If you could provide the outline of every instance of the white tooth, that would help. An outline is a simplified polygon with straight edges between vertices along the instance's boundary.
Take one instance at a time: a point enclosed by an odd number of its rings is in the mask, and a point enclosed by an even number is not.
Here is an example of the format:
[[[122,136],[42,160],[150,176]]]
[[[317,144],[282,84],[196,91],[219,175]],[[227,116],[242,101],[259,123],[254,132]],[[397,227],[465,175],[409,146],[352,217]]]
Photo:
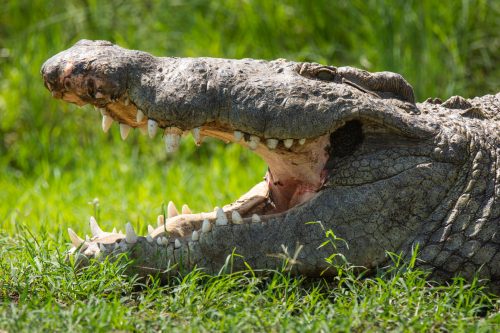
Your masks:
[[[138,127],[141,134],[143,135],[147,135],[148,133],[148,128],[147,124],[145,124],[143,125],[139,127]]]
[[[165,215],[159,215],[157,218],[157,225],[159,226],[163,226],[165,221],[164,216]]]
[[[71,228],[68,228],[68,233],[71,241],[74,247],[78,247],[85,242],[84,241],[84,240],[79,237]]]
[[[161,239],[161,243],[166,246],[168,245],[168,238],[166,237],[162,237]]]
[[[167,211],[167,217],[169,218],[174,217],[178,215],[179,215],[178,211],[175,205],[171,200],[168,204]]]
[[[243,133],[240,131],[234,131],[233,135],[234,133],[234,136],[235,142],[239,142],[243,137]]]
[[[283,140],[284,145],[286,148],[290,148],[293,144],[293,139],[285,139],[287,140]]]
[[[136,243],[138,238],[134,230],[133,226],[129,223],[127,223],[125,227],[126,231],[126,235],[125,239],[127,243],[132,244]]]
[[[146,238],[146,240],[150,243],[154,242],[153,241],[153,239],[151,235],[147,235]]]
[[[214,212],[217,212],[219,209],[219,207],[217,206],[214,207]]]
[[[212,226],[210,222],[206,219],[204,219],[202,225],[202,229],[201,229],[203,233],[205,233],[209,232],[212,228]]]
[[[99,236],[104,233],[102,229],[99,226],[95,218],[93,216],[91,217],[90,218],[89,223],[91,231],[93,237],[95,237]]]
[[[157,239],[156,237],[156,241],[157,245],[161,246],[162,244],[162,237],[158,237]]]
[[[307,141],[305,140],[307,139],[303,138],[298,141],[300,145],[302,145]]]
[[[106,252],[106,249],[102,243],[98,243],[99,250],[102,252]]]
[[[243,221],[241,215],[237,212],[239,211],[233,210],[231,214],[232,219],[232,223],[235,224],[242,224]]]
[[[85,241],[88,241],[86,242],[90,241],[90,237],[87,235],[85,235]]]
[[[130,126],[126,124],[120,123],[120,133],[122,140],[125,140],[127,137],[131,129],[131,127]]]
[[[104,108],[98,108],[98,109],[103,117],[106,116],[108,116],[109,115],[108,111]]]
[[[251,218],[252,223],[259,223],[261,220],[259,216],[260,215],[254,214],[253,214]]]
[[[151,119],[149,119],[148,122],[148,133],[150,137],[151,138],[155,137],[156,134],[158,129],[158,123],[155,121]]]
[[[250,148],[250,149],[255,150],[257,148],[260,141],[260,138],[256,136],[251,135],[250,138],[250,142],[249,140],[248,144]]]
[[[104,132],[108,132],[113,122],[113,118],[112,117],[108,115],[104,115],[102,119],[102,128]]]
[[[192,238],[192,241],[198,241],[199,239],[199,235],[198,231],[194,230],[196,231],[193,231],[191,238]]]
[[[192,214],[192,212],[188,206],[189,205],[185,204],[182,207],[181,212],[182,210],[182,214]]]
[[[165,135],[164,139],[167,153],[172,153],[177,151],[179,147],[180,141],[180,134],[182,134],[182,130],[179,129],[174,127],[170,127],[165,130]]]
[[[127,106],[130,104],[130,99],[127,97],[126,97],[123,102],[124,105]]]
[[[279,141],[276,139],[268,139],[266,140],[268,148],[271,149],[275,149],[277,146]]]
[[[148,233],[151,234],[153,233],[155,229],[150,225],[148,225]]]
[[[216,213],[216,220],[215,224],[219,226],[227,225],[228,223],[227,217],[226,216],[222,208],[219,208]]]
[[[202,140],[200,132],[200,128],[198,127],[195,128],[191,130],[196,145],[199,146],[202,142]]]
[[[136,115],[136,122],[138,123],[142,122],[142,119],[143,121],[145,115],[144,114],[142,110],[138,109]]]
[[[117,229],[115,228],[113,228],[112,233],[117,233]]]
[[[174,246],[176,249],[181,247],[181,241],[180,243],[179,239],[175,239]]]

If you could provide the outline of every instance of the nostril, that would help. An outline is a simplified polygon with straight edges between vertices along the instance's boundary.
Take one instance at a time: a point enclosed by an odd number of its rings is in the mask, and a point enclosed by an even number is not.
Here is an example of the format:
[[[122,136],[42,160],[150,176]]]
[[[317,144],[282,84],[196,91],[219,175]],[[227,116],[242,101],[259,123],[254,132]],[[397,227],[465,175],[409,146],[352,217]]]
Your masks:
[[[69,79],[65,79],[64,82],[64,88],[67,90],[71,90],[72,86],[72,84],[70,80]]]

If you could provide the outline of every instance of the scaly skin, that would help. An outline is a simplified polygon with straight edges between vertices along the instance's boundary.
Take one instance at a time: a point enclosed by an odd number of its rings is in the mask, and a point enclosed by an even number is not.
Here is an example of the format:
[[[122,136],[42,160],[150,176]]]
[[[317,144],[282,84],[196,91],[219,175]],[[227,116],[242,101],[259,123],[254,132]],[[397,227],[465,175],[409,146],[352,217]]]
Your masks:
[[[239,143],[252,149],[270,165],[266,180],[240,200],[224,207],[217,220],[216,213],[179,214],[170,206],[170,218],[147,237],[137,237],[129,225],[127,235],[101,232],[92,222],[94,238],[85,242],[71,235],[75,245],[83,244],[78,250],[79,258],[128,251],[134,260],[138,272],[145,274],[164,270],[178,264],[174,269],[200,267],[216,273],[232,252],[242,255],[234,259],[233,269],[245,269],[243,260],[255,269],[280,267],[283,244],[291,255],[300,246],[294,272],[310,276],[319,276],[328,266],[324,259],[331,254],[331,248],[318,246],[326,239],[321,225],[306,223],[319,220],[325,229],[331,229],[349,245],[348,249],[340,243],[339,249],[352,264],[371,269],[387,263],[386,251],[408,253],[418,243],[420,248],[419,265],[430,270],[436,279],[446,279],[458,274],[470,279],[476,272],[496,289],[500,284],[500,93],[469,99],[454,97],[443,103],[437,99],[415,104],[412,88],[400,75],[387,72],[371,73],[348,67],[336,67],[279,60],[269,62],[249,59],[235,60],[204,58],[157,58],[143,52],[127,50],[103,41],[81,41],[73,47],[52,57],[41,67],[45,84],[55,97],[80,105],[89,103],[104,109],[106,118],[121,122],[124,136],[129,126],[143,128],[148,124],[165,128],[167,151],[175,150],[179,133],[197,128],[201,134]],[[243,218],[231,215],[237,210]],[[245,135],[239,142],[239,132]]]

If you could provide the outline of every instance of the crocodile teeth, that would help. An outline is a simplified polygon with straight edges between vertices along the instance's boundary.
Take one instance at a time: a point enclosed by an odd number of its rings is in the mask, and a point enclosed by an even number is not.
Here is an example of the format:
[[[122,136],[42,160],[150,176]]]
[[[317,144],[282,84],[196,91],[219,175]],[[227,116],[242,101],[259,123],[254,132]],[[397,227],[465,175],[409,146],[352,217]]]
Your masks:
[[[112,233],[117,233],[117,229],[115,228],[113,228],[112,231]]]
[[[137,111],[136,118],[136,122],[138,123],[142,122],[142,119],[143,121],[145,115],[144,114],[142,110],[138,109]]]
[[[232,223],[235,224],[242,224],[243,221],[241,215],[237,212],[239,211],[233,210],[231,214],[232,219]]]
[[[150,225],[148,225],[148,233],[151,234],[153,233],[155,229]]]
[[[159,215],[157,218],[157,225],[159,226],[163,226],[165,222],[164,215]]]
[[[110,115],[109,114],[108,111],[104,108],[98,108],[99,111],[103,117],[106,116]]]
[[[251,137],[250,135],[250,139],[248,143],[250,149],[255,150],[257,148],[260,141],[260,138],[252,135]]]
[[[99,236],[104,233],[102,229],[99,226],[95,218],[93,216],[91,217],[90,218],[89,223],[91,231],[93,237],[95,237]]]
[[[251,218],[252,223],[259,223],[261,220],[259,216],[260,215],[254,214],[253,214]]]
[[[194,230],[196,231],[193,231],[191,238],[192,238],[192,241],[198,241],[199,239],[199,235],[198,231]]]
[[[181,247],[181,241],[180,243],[179,239],[175,239],[174,246],[176,249]]]
[[[126,124],[120,123],[120,133],[122,140],[125,140],[127,137],[131,129],[131,127],[130,126]]]
[[[168,246],[168,238],[166,237],[161,237],[161,243],[166,246],[167,244]]]
[[[158,123],[155,121],[151,119],[149,119],[147,124],[148,128],[148,133],[150,137],[150,138],[154,138],[157,132],[158,128]]]
[[[81,244],[83,244],[85,241],[78,236],[71,228],[68,228],[68,233],[71,241],[74,247],[78,248]]]
[[[152,243],[154,241],[151,235],[147,235],[146,238],[147,242]]]
[[[185,204],[183,205],[181,210],[182,214],[192,214],[192,212],[190,208],[189,208],[187,204]]]
[[[178,215],[179,215],[178,211],[175,205],[171,200],[168,204],[167,211],[167,217],[169,218],[174,217]]]
[[[218,226],[228,225],[228,222],[227,218],[222,208],[219,208],[216,212],[216,220],[215,224]]]
[[[102,243],[98,243],[99,250],[102,252],[106,252],[106,248],[105,247]]]
[[[161,246],[162,244],[162,237],[158,237],[156,240],[157,245]]]
[[[268,139],[266,140],[267,146],[270,149],[275,149],[277,146],[279,141],[276,139]]]
[[[243,133],[240,131],[234,131],[234,138],[236,142],[239,142],[243,137]]]
[[[123,101],[123,103],[126,107],[127,106],[130,104],[130,100],[127,96]]]
[[[125,227],[126,229],[126,235],[125,239],[127,243],[132,244],[136,243],[138,238],[134,230],[133,226],[129,223],[127,223]]]
[[[112,117],[108,115],[104,115],[102,119],[102,128],[104,132],[108,132],[113,122],[113,118]]]
[[[199,127],[195,127],[197,128],[192,129],[192,135],[194,139],[196,145],[199,146],[202,142],[202,140],[200,132],[200,128]]]
[[[148,133],[148,128],[147,124],[145,124],[143,125],[139,127],[138,127],[141,134],[143,135],[147,135]]]
[[[292,147],[293,143],[293,139],[285,139],[287,140],[283,140],[283,143],[286,148],[288,148]]]
[[[211,224],[208,220],[209,219],[204,219],[202,225],[202,229],[201,229],[203,233],[207,233],[208,232],[212,229],[212,225]]]
[[[305,143],[306,139],[304,138],[303,138],[298,141],[300,145],[303,145]]]
[[[174,127],[172,128],[167,128],[165,131],[165,135],[164,139],[167,153],[172,153],[177,151],[179,147],[180,141],[180,133],[182,133],[183,132],[179,129]]]

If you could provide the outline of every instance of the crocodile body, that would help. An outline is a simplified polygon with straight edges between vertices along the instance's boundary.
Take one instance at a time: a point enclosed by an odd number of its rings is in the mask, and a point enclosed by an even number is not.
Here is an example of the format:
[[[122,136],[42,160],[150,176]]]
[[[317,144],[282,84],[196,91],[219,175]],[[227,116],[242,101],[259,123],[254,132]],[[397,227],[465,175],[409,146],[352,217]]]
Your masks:
[[[434,98],[416,104],[412,88],[400,75],[388,72],[372,73],[349,67],[336,67],[282,60],[266,61],[249,59],[235,60],[207,58],[159,58],[143,52],[124,49],[105,41],[83,41],[47,60],[41,69],[45,84],[53,96],[78,105],[91,104],[103,109],[103,127],[106,131],[113,120],[119,122],[123,138],[130,128],[139,128],[153,136],[162,130],[168,152],[175,151],[182,132],[191,131],[198,144],[205,135],[239,143],[259,155],[270,165],[265,180],[238,200],[212,212],[193,214],[186,207],[180,214],[172,203],[167,217],[158,217],[159,227],[150,229],[147,237],[136,236],[130,224],[125,233],[103,232],[91,218],[92,239],[83,241],[70,230],[75,252],[81,258],[127,251],[134,260],[138,271],[146,274],[170,269],[199,267],[211,272],[218,272],[232,252],[239,254],[234,260],[232,269],[245,269],[245,263],[256,269],[281,267],[284,253],[295,254],[293,272],[309,276],[333,274],[325,260],[332,248],[320,247],[325,239],[324,229],[330,229],[347,243],[338,248],[352,264],[372,269],[388,263],[387,251],[408,254],[418,244],[420,250],[418,264],[432,272],[432,278],[443,280],[458,275],[471,278],[476,274],[500,288],[500,93],[469,99],[456,96],[444,102]]]

